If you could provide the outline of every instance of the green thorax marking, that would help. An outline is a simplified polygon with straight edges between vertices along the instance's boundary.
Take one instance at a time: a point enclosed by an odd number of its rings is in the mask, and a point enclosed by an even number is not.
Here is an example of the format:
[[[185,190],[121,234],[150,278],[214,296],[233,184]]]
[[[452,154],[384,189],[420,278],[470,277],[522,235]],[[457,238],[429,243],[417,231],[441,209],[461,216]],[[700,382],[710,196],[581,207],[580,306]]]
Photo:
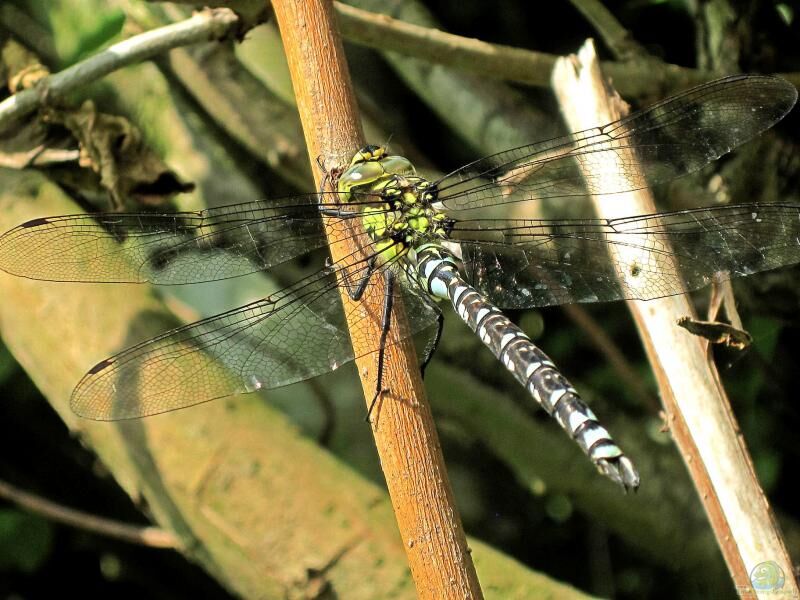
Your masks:
[[[416,175],[416,171],[410,161],[404,157],[388,155],[384,146],[365,146],[353,158],[349,166],[341,175],[337,184],[341,202],[361,204],[362,224],[383,261],[389,261],[404,255],[412,248],[434,240],[447,238],[446,216],[431,206],[436,199],[435,192],[428,181]]]

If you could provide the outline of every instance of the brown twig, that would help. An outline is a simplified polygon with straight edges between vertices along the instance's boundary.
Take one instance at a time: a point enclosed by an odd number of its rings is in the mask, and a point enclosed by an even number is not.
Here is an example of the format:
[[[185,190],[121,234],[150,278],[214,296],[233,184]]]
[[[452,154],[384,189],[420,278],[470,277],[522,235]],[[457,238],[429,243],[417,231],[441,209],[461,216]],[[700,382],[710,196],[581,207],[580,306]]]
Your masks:
[[[420,598],[482,598],[481,593],[445,469],[436,433],[411,342],[391,338],[400,327],[392,327],[386,354],[385,382],[390,391],[376,409],[372,426],[384,473],[413,577]],[[364,143],[339,34],[334,27],[332,3],[328,0],[299,1],[281,0],[272,3],[285,48],[312,165],[316,166],[318,156],[339,166]],[[344,291],[342,298],[350,326],[355,355],[364,357],[357,361],[367,402],[371,401],[376,385],[374,341],[379,339],[384,286],[380,283],[372,286],[357,304]],[[339,260],[355,251],[347,242],[332,243],[331,253],[334,260]],[[404,316],[396,308],[392,313],[392,321],[396,326]],[[315,174],[319,186],[324,175],[316,167]]]
[[[131,525],[89,514],[85,512],[66,507],[37,495],[27,492],[0,480],[0,497],[4,498],[31,512],[41,515],[51,520],[105,536],[136,544],[157,548],[179,548],[179,543],[177,537],[171,533],[160,528],[147,526],[143,527]]]
[[[550,75],[558,56],[546,53],[526,50],[451,34],[431,27],[411,23],[336,2],[337,17],[343,34],[348,41],[380,50],[393,52],[492,78],[543,87],[550,87]],[[713,79],[715,74],[706,71],[693,69],[649,59],[624,62],[611,61],[602,63],[603,68],[624,95],[638,97],[662,93],[666,90],[674,90]],[[780,76],[800,86],[800,73],[786,73]]]
[[[787,573],[791,573],[791,563],[767,501],[756,479],[752,463],[714,366],[707,361],[703,344],[694,336],[675,326],[678,317],[695,314],[685,294],[645,302],[633,301],[628,302],[656,377],[668,417],[671,432],[684,458],[739,593],[749,595],[751,591],[749,573],[756,565],[768,561],[776,563]],[[582,130],[620,118],[623,111],[619,102],[612,106],[591,44],[586,44],[577,57],[565,58],[554,71],[554,85],[567,121],[572,129]],[[612,218],[622,215],[655,213],[654,201],[647,190],[616,196],[613,202],[603,201],[609,196],[595,197],[595,208],[599,217]],[[620,148],[613,159],[634,162],[633,157]],[[603,172],[618,172],[614,165],[607,165]],[[624,253],[627,248],[619,248],[613,252]]]

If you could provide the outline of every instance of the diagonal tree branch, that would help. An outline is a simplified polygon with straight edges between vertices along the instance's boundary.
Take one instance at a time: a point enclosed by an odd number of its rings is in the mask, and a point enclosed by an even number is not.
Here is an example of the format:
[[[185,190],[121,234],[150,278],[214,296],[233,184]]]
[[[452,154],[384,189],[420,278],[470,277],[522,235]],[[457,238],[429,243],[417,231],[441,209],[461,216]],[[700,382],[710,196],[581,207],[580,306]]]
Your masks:
[[[105,536],[128,542],[156,548],[177,548],[179,544],[178,538],[172,533],[156,527],[136,526],[114,520],[101,517],[67,507],[32,493],[20,489],[0,479],[0,497],[10,501],[27,510],[45,517],[49,519]]]
[[[447,476],[431,413],[425,395],[411,339],[398,340],[393,332],[404,329],[400,324],[405,317],[396,304],[392,311],[392,327],[386,353],[385,387],[389,390],[373,415],[372,426],[385,477],[419,598],[483,598]],[[332,1],[320,0],[298,3],[288,0],[273,2],[287,57],[312,164],[318,156],[340,165],[363,144],[363,136],[340,38],[334,26]],[[377,381],[373,344],[380,338],[384,285],[372,285],[360,302],[353,302],[343,289],[342,297],[350,328],[357,362],[367,403],[371,403]],[[330,247],[333,260],[340,260],[357,249],[339,241]],[[315,174],[319,186],[324,178],[318,167]],[[360,316],[369,313],[366,329]]]

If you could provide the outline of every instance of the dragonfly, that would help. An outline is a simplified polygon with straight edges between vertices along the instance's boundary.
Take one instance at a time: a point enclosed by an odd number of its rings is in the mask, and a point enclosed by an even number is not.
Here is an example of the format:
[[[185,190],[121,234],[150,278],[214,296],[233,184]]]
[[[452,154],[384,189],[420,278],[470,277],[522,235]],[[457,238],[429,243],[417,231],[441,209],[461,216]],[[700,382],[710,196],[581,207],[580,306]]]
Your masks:
[[[389,339],[413,339],[423,353],[422,368],[430,358],[443,328],[440,303],[448,303],[533,398],[552,416],[604,475],[627,490],[639,487],[638,470],[549,357],[502,310],[631,299],[647,300],[696,290],[717,278],[741,276],[800,262],[800,204],[732,204],[611,219],[499,218],[495,209],[516,203],[608,196],[666,182],[695,171],[779,122],[795,106],[797,91],[789,82],[773,76],[739,75],[716,80],[685,91],[608,125],[488,155],[432,181],[419,176],[410,161],[379,146],[365,146],[334,176],[334,189],[270,201],[253,201],[193,212],[84,214],[36,218],[0,235],[0,268],[13,275],[46,281],[181,284],[220,280],[267,270],[334,242],[349,241],[353,250],[335,262],[328,258],[323,265],[278,292],[235,309],[166,332],[99,362],[80,380],[70,399],[74,413],[93,420],[120,420],[157,414],[228,396],[287,385],[329,372],[355,359],[352,340],[378,361],[376,399],[382,392],[383,358]],[[381,335],[375,340],[359,307],[366,291],[382,280],[384,284]],[[390,307],[401,299],[407,318],[393,323]],[[354,302],[348,316],[339,293],[343,289]],[[609,254],[613,247],[635,248],[640,253]]]

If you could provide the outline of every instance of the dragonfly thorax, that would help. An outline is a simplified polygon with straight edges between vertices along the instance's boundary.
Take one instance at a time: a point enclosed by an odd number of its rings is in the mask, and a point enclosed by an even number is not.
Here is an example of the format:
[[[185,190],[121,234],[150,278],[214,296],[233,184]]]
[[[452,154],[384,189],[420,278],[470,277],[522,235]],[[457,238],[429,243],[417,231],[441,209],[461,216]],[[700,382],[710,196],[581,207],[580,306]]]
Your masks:
[[[433,207],[436,197],[436,189],[430,182],[416,174],[416,170],[408,159],[400,156],[388,155],[383,146],[368,146],[356,153],[349,166],[340,176],[337,187],[343,201],[360,206],[364,230],[372,240],[382,259],[389,260],[406,254],[409,249],[423,243],[448,237],[448,220],[442,212]]]

